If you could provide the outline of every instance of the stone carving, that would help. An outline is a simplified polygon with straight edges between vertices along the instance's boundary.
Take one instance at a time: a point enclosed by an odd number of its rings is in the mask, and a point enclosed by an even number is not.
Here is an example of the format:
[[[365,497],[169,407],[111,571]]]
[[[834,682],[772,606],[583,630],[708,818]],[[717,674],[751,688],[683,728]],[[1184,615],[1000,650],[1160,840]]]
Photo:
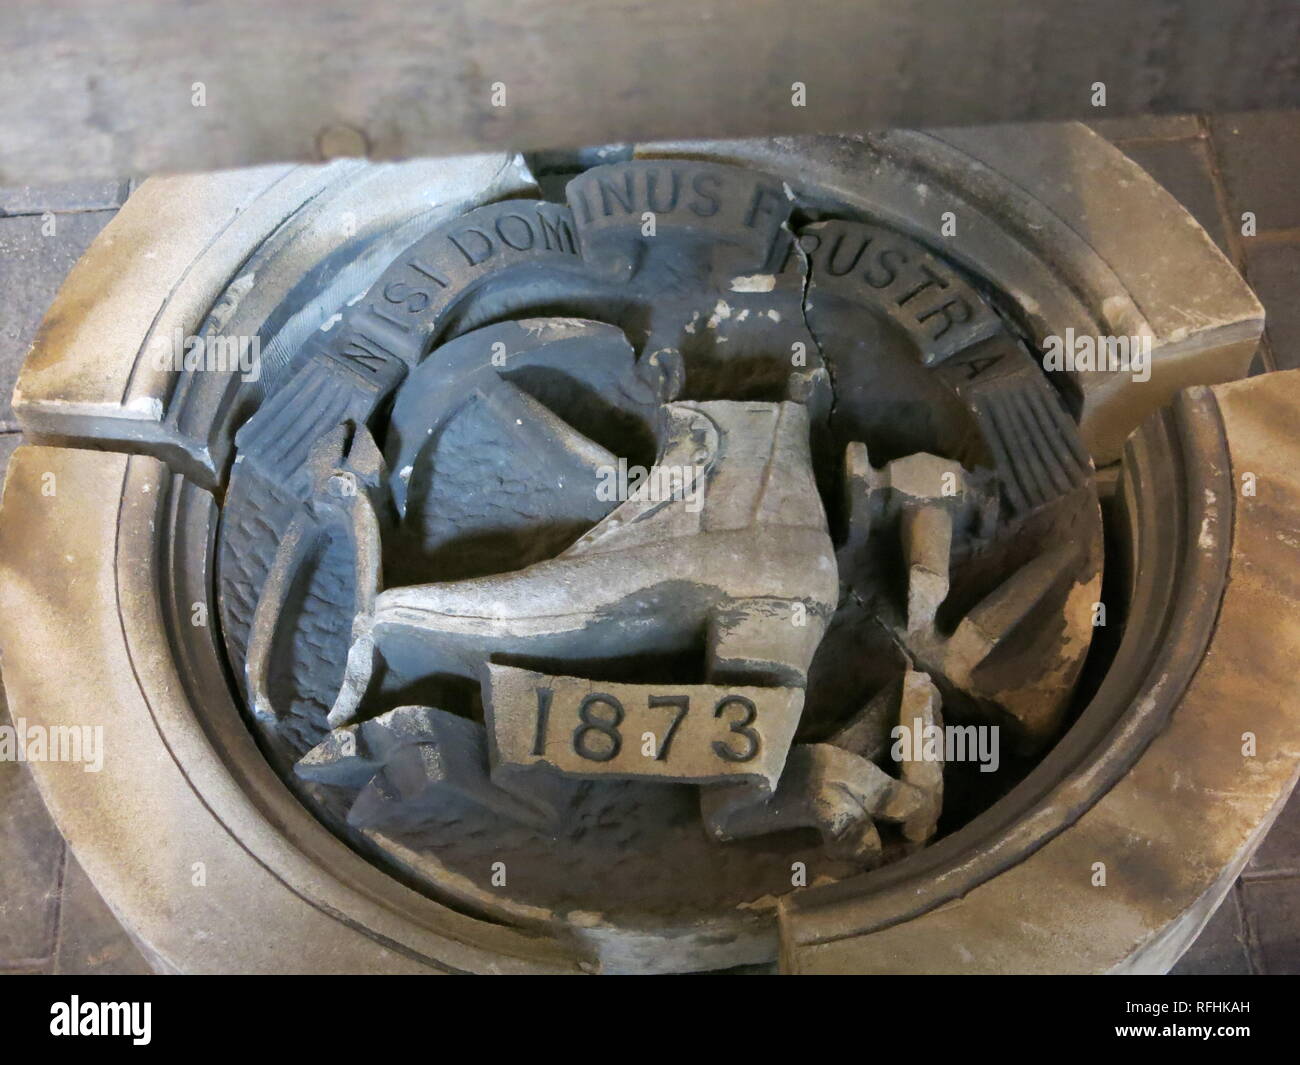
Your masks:
[[[752,785],[713,790],[703,799],[706,823],[717,838],[725,840],[799,827],[818,828],[831,852],[859,865],[870,866],[879,862],[883,847],[875,823],[876,819],[901,824],[903,837],[911,843],[924,843],[935,831],[942,803],[943,762],[914,756],[915,750],[900,760],[901,779],[891,777],[866,755],[871,740],[884,738],[878,726],[884,721],[873,706],[867,707],[827,742],[797,746],[791,753],[778,789],[773,795],[754,795]],[[909,729],[935,728],[941,724],[938,693],[925,674],[907,671],[903,683],[896,724]],[[877,759],[885,752],[877,747],[872,752]]]
[[[512,199],[476,209],[427,233],[297,355],[290,375],[242,428],[220,525],[218,579],[225,644],[270,755],[320,809],[435,889],[509,918],[595,907],[614,925],[682,936],[681,911],[695,936],[751,934],[734,907],[778,894],[792,855],[831,879],[899,857],[978,812],[1059,735],[1089,642],[1101,571],[1099,512],[1088,460],[1066,407],[1015,331],[978,287],[933,252],[879,224],[833,215],[761,172],[677,159],[639,159],[585,170],[569,183],[566,204]],[[1003,729],[1015,751],[990,774],[899,736],[973,727]],[[495,856],[526,866],[503,899],[478,887],[473,871]],[[689,899],[648,871],[659,860],[690,882]]]

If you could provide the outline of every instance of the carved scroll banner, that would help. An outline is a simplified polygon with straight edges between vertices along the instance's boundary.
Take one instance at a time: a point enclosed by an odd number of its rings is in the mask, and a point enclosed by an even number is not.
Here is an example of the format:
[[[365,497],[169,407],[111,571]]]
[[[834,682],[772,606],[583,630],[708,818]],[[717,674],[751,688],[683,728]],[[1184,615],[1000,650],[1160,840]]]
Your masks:
[[[548,766],[570,776],[651,779],[702,784],[750,779],[763,781],[773,790],[786,760],[803,705],[803,691],[799,688],[684,684],[653,685],[614,683],[564,676],[552,676],[491,663],[486,668],[484,694],[494,778],[514,767]]]

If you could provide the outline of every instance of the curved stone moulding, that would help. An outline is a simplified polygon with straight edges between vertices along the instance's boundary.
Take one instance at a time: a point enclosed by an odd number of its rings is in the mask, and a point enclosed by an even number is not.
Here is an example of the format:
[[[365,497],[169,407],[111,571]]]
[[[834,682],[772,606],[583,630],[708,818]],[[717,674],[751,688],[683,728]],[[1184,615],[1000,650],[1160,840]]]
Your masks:
[[[173,545],[159,544],[150,527],[180,494],[202,492],[149,457],[27,445],[15,452],[0,513],[0,640],[12,713],[38,725],[104,725],[107,757],[101,774],[72,763],[35,763],[42,794],[93,880],[160,967],[173,971],[580,971],[584,959],[563,944],[459,915],[401,886],[343,846],[296,803],[254,747],[233,703],[200,721],[189,693],[221,678],[183,678],[167,646],[163,617],[203,587],[203,573],[165,605],[149,575],[167,564]],[[1179,669],[1191,678],[1181,693],[1155,687],[1139,710],[1164,722],[1111,721],[1109,744],[1129,757],[1062,784],[1070,808],[1034,801],[1027,816],[1069,820],[1035,851],[960,887],[960,901],[924,897],[921,912],[887,911],[891,894],[913,897],[932,877],[900,863],[885,872],[894,884],[840,884],[828,899],[811,890],[785,908],[780,926],[789,971],[1163,971],[1193,938],[1286,801],[1300,760],[1300,716],[1291,675],[1300,643],[1300,593],[1289,543],[1300,526],[1300,462],[1277,442],[1300,411],[1300,371],[1224,385],[1201,395],[1187,416],[1185,459],[1207,460],[1206,473],[1228,486],[1253,472],[1258,494],[1186,495],[1185,550],[1221,559],[1226,578],[1194,589],[1202,601],[1175,612],[1173,622],[1189,627],[1210,617],[1208,644]],[[1129,477],[1170,473],[1156,443],[1135,442],[1127,463]],[[975,823],[918,858],[943,858],[939,846],[987,843]],[[1148,524],[1138,559],[1168,553],[1158,524]],[[1108,865],[1108,891],[1090,886],[1095,861]],[[1256,757],[1240,755],[1246,730],[1258,737]],[[48,663],[58,661],[65,684],[45,680]],[[195,862],[204,865],[208,888],[193,888]],[[1255,621],[1270,617],[1269,639],[1258,640]],[[41,493],[48,473],[58,480],[56,496]]]
[[[365,291],[398,251],[433,226],[484,202],[537,191],[519,155],[495,154],[377,165],[345,160],[320,166],[275,166],[225,172],[148,178],[69,273],[34,342],[15,387],[14,410],[26,433],[60,439],[91,440],[130,451],[157,455],[211,488],[218,485],[229,457],[227,433],[240,374],[176,371],[175,341],[212,334],[251,337],[291,290],[305,302],[301,312],[261,339],[266,373],[275,374],[280,348],[294,349],[353,296]]]
[[[1060,123],[841,136],[774,138],[769,140],[652,142],[636,146],[638,157],[681,156],[761,167],[803,193],[818,190],[936,248],[1008,296],[1027,335],[1039,348],[1050,334],[1150,338],[1151,379],[1137,383],[1120,374],[1098,370],[1072,373],[1081,433],[1098,467],[1117,461],[1129,432],[1182,388],[1244,377],[1263,330],[1263,307],[1214,242],[1174,197],[1116,148],[1080,123]],[[941,236],[945,213],[951,212],[955,231]]]
[[[657,142],[637,146],[640,157],[677,156],[756,166],[798,186],[808,185],[930,244],[1008,294],[1033,341],[1055,334],[1151,336],[1153,378],[1138,388],[1109,373],[1077,374],[1082,432],[1098,466],[1117,461],[1127,432],[1184,386],[1216,383],[1244,376],[1263,328],[1263,308],[1236,271],[1181,205],[1133,162],[1080,123],[1065,123],[931,132],[737,141]],[[232,317],[265,305],[269,294],[259,285],[239,289],[250,247],[262,256],[259,277],[280,276],[297,283],[320,256],[388,227],[400,233],[332,303],[334,308],[368,287],[394,253],[425,229],[473,205],[537,191],[517,155],[495,154],[372,166],[351,162],[148,179],[92,245],[60,290],[17,383],[14,410],[28,433],[100,441],[166,457],[212,483],[225,460],[202,415],[225,396],[194,396],[176,374],[137,367],[149,345],[196,333],[219,303],[228,333],[240,333]],[[953,211],[958,224],[953,236],[938,238],[942,212]]]
[[[231,376],[164,371],[145,362],[151,344],[172,332],[249,331],[291,293],[304,297],[305,316],[276,323],[267,372],[279,373],[275,354],[373,283],[393,254],[449,215],[501,197],[537,195],[517,156],[501,155],[384,166],[287,167],[146,182],[67,280],[24,369],[14,405],[28,432],[68,446],[24,446],[15,453],[0,510],[0,644],[12,713],[34,723],[104,725],[107,759],[97,775],[65,762],[34,765],[45,800],[91,878],[162,971],[582,972],[615,967],[598,942],[522,913],[515,928],[484,918],[471,902],[454,909],[408,888],[341,842],[299,803],[252,740],[223,668],[213,601],[210,545],[239,383]],[[1103,688],[1035,773],[986,813],[933,846],[882,870],[797,893],[779,909],[782,966],[791,971],[1095,971],[1167,969],[1197,931],[1288,795],[1300,754],[1300,715],[1287,674],[1300,638],[1300,596],[1285,548],[1300,524],[1300,464],[1280,443],[1300,406],[1300,374],[1277,374],[1186,394],[1129,441],[1120,481],[1131,601],[1161,618],[1160,627],[1131,626]],[[800,180],[935,247],[924,220],[955,209],[959,233],[941,251],[1008,295],[1011,313],[1034,341],[1066,329],[1152,334],[1153,380],[1141,388],[1076,379],[1082,426],[1097,463],[1119,459],[1124,434],[1182,387],[1240,375],[1262,324],[1259,303],[1163,189],[1080,126],[644,147],[638,150],[754,165],[793,184]],[[1122,178],[1137,190],[1098,218],[1052,186],[1052,157],[1064,151],[1100,189]],[[1198,283],[1142,266],[1144,242],[1120,239],[1137,224],[1159,226]],[[1234,730],[1260,737],[1254,762],[1225,758]],[[1090,889],[1091,862],[1106,861],[1113,892]],[[1277,619],[1266,646],[1251,643],[1261,613]],[[1241,472],[1256,474],[1256,497],[1234,491]],[[1213,799],[1227,789],[1244,797],[1229,810]],[[1142,884],[1168,882],[1175,888],[1156,899]]]
[[[1179,600],[1156,631],[1134,633],[1128,644],[1148,643],[1149,664],[1130,713],[1110,724],[1114,739],[1100,755],[1054,783],[1054,793],[1038,807],[1062,824],[1040,848],[977,884],[956,876],[939,877],[921,897],[895,889],[853,896],[851,884],[795,897],[783,913],[783,960],[791,972],[1164,972],[1174,964],[1208,920],[1285,804],[1300,766],[1300,701],[1295,697],[1294,668],[1300,657],[1300,584],[1295,563],[1300,493],[1294,446],[1284,446],[1300,402],[1300,372],[1290,371],[1183,393],[1176,405],[1178,442],[1170,441],[1169,415],[1158,415],[1131,439],[1120,486],[1129,507],[1149,512],[1132,523],[1139,547],[1133,579],[1180,588]],[[1182,480],[1178,512],[1152,513],[1171,475]],[[1090,803],[1084,797],[1087,776],[1111,776],[1115,781]],[[1127,747],[1132,764],[1106,766],[1106,754]],[[984,826],[973,823],[945,843],[970,842]],[[1143,574],[1141,562],[1158,571],[1174,546],[1174,572]],[[1075,728],[1089,728],[1088,717],[1106,701],[1103,689]],[[1099,862],[1105,871],[1105,889],[1094,886]]]

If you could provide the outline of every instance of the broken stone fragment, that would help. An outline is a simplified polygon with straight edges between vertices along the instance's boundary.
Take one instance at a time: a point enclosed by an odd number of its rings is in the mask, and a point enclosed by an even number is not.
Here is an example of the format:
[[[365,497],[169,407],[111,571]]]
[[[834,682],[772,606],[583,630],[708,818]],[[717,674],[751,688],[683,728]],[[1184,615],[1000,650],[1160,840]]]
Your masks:
[[[707,788],[701,794],[701,809],[708,830],[718,839],[727,840],[759,836],[794,828],[814,828],[820,832],[830,855],[868,867],[879,863],[884,849],[875,821],[899,823],[908,843],[922,843],[933,835],[943,803],[943,762],[927,758],[929,752],[919,741],[908,744],[899,763],[900,778],[892,777],[874,762],[838,742],[876,744],[877,712],[891,701],[892,693],[875,699],[829,743],[796,745],[791,751],[778,786],[772,793],[755,784]],[[907,671],[893,719],[897,727],[916,733],[941,724],[938,693],[927,674]]]
[[[899,714],[899,727],[910,730],[912,742],[904,747],[904,754],[899,763],[902,780],[915,788],[923,799],[918,807],[903,817],[901,830],[905,839],[914,844],[924,843],[934,834],[942,808],[945,761],[928,757],[928,749],[919,739],[930,731],[943,728],[939,693],[927,674],[910,670],[904,675]]]
[[[303,779],[332,786],[359,788],[368,782],[399,747],[427,740],[437,733],[433,715],[440,712],[428,706],[401,706],[366,721],[335,729],[319,744],[301,758],[295,766],[295,773]]]
[[[853,441],[846,450],[846,487],[852,524],[858,527],[850,535],[863,543],[871,530],[897,518],[908,578],[906,631],[916,632],[933,626],[937,612],[950,591],[950,562],[954,531],[990,501],[977,493],[961,463],[922,452],[891,461],[879,471],[871,466],[865,444]]]
[[[244,665],[250,709],[264,723],[277,728],[282,714],[272,697],[277,671],[285,666],[275,658],[276,642],[287,615],[302,610],[302,573],[320,564],[333,536],[343,538],[350,563],[354,618],[367,616],[382,583],[382,529],[389,524],[384,460],[367,428],[340,424],[316,441],[298,475],[303,484],[302,497],[282,538],[275,546],[271,564],[254,609]]]
[[[908,575],[906,608],[901,622],[888,622],[900,646],[921,667],[966,696],[991,720],[1011,724],[1021,745],[1032,749],[1051,739],[1058,729],[1072,685],[1091,639],[1090,608],[1100,594],[1100,574],[1092,535],[1080,542],[1044,541],[1039,553],[1016,567],[962,615],[953,631],[941,631],[937,614],[950,595],[954,536],[962,530],[992,528],[997,501],[978,489],[974,477],[955,462],[926,454],[909,455],[875,471],[863,444],[851,443],[846,450],[845,489],[850,531],[838,554],[848,569],[867,547],[870,537],[895,520]],[[1084,518],[1096,504],[1090,495],[1075,490],[1043,506]],[[1017,670],[990,666],[1010,654],[1020,654],[1026,664]],[[1044,618],[1044,627],[1036,633],[1028,631],[1032,618]]]
[[[573,785],[543,770],[508,779],[520,785],[514,793],[494,782],[489,773],[488,745],[482,724],[427,706],[404,706],[361,723],[337,729],[298,762],[294,771],[304,780],[361,790],[348,812],[348,822],[358,828],[397,822],[413,824],[453,803],[468,802],[515,821],[543,829],[554,825],[572,794]]]

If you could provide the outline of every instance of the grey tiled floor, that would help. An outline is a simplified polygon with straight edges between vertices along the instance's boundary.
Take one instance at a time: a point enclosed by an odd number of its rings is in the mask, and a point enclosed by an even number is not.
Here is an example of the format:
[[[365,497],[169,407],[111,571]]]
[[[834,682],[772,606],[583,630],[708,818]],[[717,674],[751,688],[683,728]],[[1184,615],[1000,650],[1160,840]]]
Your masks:
[[[1097,121],[1093,126],[1146,168],[1186,205],[1254,286],[1268,309],[1267,335],[1255,370],[1300,368],[1300,148],[1300,111],[1246,116],[1141,118]],[[0,763],[0,972],[125,973],[146,972],[145,963],[108,910],[51,823],[27,769],[16,763]],[[0,471],[19,440],[9,400],[17,370],[45,311],[66,273],[127,195],[124,183],[85,183],[54,188],[0,189]],[[1175,971],[1181,973],[1300,973],[1300,795],[1293,798],[1240,880]],[[1255,214],[1257,235],[1242,235],[1242,212]],[[0,719],[6,714],[0,690]]]

